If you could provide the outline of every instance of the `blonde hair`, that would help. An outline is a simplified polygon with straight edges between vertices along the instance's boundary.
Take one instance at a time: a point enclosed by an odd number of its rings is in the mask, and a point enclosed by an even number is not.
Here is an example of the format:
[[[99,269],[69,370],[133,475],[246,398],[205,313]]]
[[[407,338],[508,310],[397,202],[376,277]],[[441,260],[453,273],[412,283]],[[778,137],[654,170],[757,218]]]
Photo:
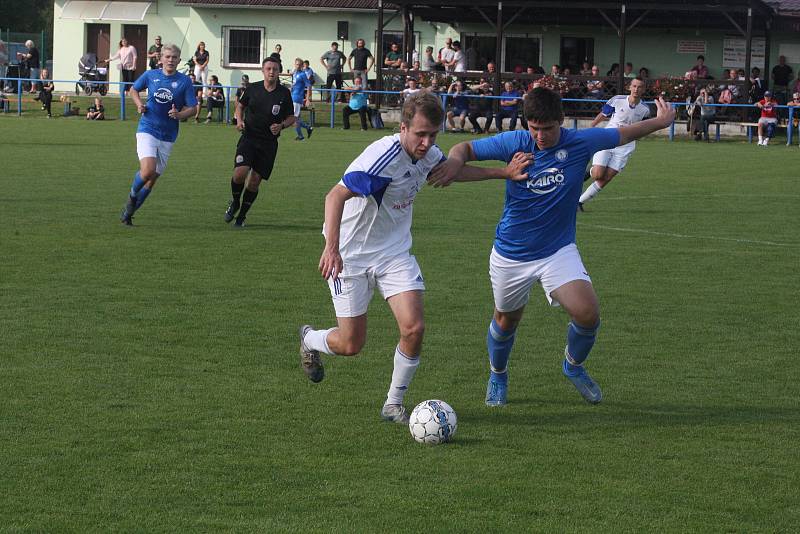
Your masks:
[[[162,48],[162,55],[166,50],[170,50],[173,51],[179,58],[181,55],[181,50],[178,45],[177,45],[173,43],[168,43],[170,44],[163,45]]]

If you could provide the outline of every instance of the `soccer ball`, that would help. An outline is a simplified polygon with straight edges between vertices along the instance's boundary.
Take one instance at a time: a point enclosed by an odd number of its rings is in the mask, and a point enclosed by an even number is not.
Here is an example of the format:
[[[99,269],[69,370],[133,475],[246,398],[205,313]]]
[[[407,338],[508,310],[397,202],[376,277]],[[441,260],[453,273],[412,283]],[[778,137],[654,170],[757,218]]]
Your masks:
[[[450,405],[440,400],[426,400],[415,407],[411,414],[409,422],[409,430],[414,439],[418,442],[433,445],[448,442],[453,438],[457,428],[457,419],[456,414]]]

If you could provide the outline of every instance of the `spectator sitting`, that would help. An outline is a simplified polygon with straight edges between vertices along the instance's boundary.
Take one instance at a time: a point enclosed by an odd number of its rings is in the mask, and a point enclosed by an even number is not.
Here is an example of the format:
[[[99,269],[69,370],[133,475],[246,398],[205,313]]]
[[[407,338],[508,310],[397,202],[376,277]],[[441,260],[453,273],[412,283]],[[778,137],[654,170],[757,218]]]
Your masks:
[[[617,63],[613,63],[610,68],[606,75],[608,77],[617,77],[619,74],[619,64]]]
[[[649,68],[648,70],[646,67],[641,67],[639,70],[639,75],[638,77],[642,78],[644,80],[648,79],[650,76]]]
[[[390,50],[387,54],[384,60],[384,66],[389,69],[399,69],[401,65],[402,61],[402,55],[399,50],[399,45],[396,43],[391,43]]]
[[[99,97],[96,97],[93,104],[88,108],[86,116],[86,120],[105,120],[104,107],[102,101]]]
[[[550,75],[554,77],[560,77],[561,75],[561,69],[559,65],[554,63],[551,67]]]
[[[624,69],[623,74],[625,78],[635,78],[636,76],[633,72],[633,64],[629,62],[627,62],[624,67]]]
[[[594,99],[601,99],[603,95],[604,82],[599,79],[600,71],[598,65],[593,65],[591,71],[592,79],[586,82],[587,94],[588,97]]]
[[[451,109],[447,113],[447,119],[451,128],[451,132],[463,132],[467,116],[469,113],[469,98],[466,97],[472,93],[465,88],[463,81],[459,80],[452,83],[448,90],[448,94],[452,96],[452,100],[453,104]],[[460,126],[456,129],[454,119],[457,115],[460,120]]]
[[[415,77],[409,76],[406,81],[407,86],[401,93],[401,102],[412,95],[417,93],[421,91],[421,88],[418,87],[418,82]]]
[[[207,105],[207,115],[205,121],[206,125],[211,122],[212,114],[213,109],[217,108],[218,109],[224,107],[225,98],[223,88],[219,82],[217,75],[211,75],[208,88]]]
[[[202,82],[196,80],[196,78],[193,72],[190,72],[188,75],[192,83],[193,87],[198,103],[196,114],[194,118],[195,122],[199,122],[199,118],[200,110],[202,109],[204,100],[204,88]]]
[[[504,118],[510,118],[509,130],[515,130],[517,122],[519,106],[522,96],[520,92],[515,90],[511,82],[505,82],[504,86],[504,90],[501,94],[500,105],[500,109],[495,118],[495,124],[498,132],[502,132],[503,122]]]
[[[793,98],[786,104],[792,108],[800,106],[800,92],[793,92]],[[792,123],[791,127],[797,128],[800,127],[800,109],[796,109],[792,114]]]
[[[359,76],[353,79],[354,85],[349,103],[343,107],[343,129],[350,129],[350,123],[349,116],[358,112],[361,123],[361,130],[366,131],[368,127],[367,115],[368,109],[368,104],[367,95],[363,91],[362,79]]]
[[[580,71],[580,75],[583,76],[590,76],[592,72],[591,71],[591,66],[589,62],[584,61],[582,64]]]
[[[761,116],[758,123],[759,146],[768,146],[768,142],[774,135],[777,124],[777,107],[778,103],[773,97],[770,91],[764,92],[764,98],[755,104],[761,111]]]
[[[54,86],[53,82],[49,78],[49,73],[47,68],[41,70],[40,84],[41,88],[35,100],[39,100],[42,106],[42,110],[46,111],[48,119],[52,117],[51,109],[52,97]]]
[[[695,73],[695,79],[709,79],[709,72],[707,67],[704,63],[705,59],[703,55],[698,55],[696,59],[696,65],[691,68],[690,70]]]
[[[476,134],[481,134],[489,131],[493,120],[493,107],[492,103],[493,99],[489,98],[492,94],[492,88],[490,83],[485,79],[481,79],[479,85],[475,88],[474,93],[481,96],[469,99],[469,112],[468,119],[473,128],[472,132]],[[481,117],[485,118],[485,123],[482,129],[477,119]]]

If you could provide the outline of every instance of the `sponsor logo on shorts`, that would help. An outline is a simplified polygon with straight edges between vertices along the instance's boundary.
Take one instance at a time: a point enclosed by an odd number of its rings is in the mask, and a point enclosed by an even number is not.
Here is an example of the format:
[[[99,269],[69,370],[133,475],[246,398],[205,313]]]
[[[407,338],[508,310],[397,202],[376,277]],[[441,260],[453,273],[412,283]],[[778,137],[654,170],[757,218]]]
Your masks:
[[[245,158],[241,155],[237,155],[235,159],[236,163],[243,163],[244,159]]]
[[[527,180],[526,187],[533,193],[539,195],[543,195],[551,193],[563,185],[565,179],[564,170],[559,168],[551,167],[543,170]]]
[[[154,98],[158,103],[163,104],[170,103],[173,99],[173,95],[172,91],[167,88],[159,88],[154,94]]]
[[[280,105],[273,105],[272,110],[272,114],[277,116],[279,114],[280,110]]]

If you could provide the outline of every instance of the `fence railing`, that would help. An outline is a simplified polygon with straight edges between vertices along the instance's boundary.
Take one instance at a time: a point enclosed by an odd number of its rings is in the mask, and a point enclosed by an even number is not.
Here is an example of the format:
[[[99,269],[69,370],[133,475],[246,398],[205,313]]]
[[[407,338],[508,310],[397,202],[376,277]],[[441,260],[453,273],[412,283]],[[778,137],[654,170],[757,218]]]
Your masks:
[[[566,120],[571,121],[573,129],[578,129],[579,121],[594,117],[596,113],[590,117],[570,114],[570,105],[592,106],[599,111],[607,99],[571,98],[563,98]],[[119,87],[120,113],[120,120],[127,120],[126,92],[128,87],[134,84],[130,82],[117,82],[78,80],[49,80],[55,83],[79,84],[84,83],[102,84],[107,87],[115,86]],[[330,127],[335,128],[337,99],[343,93],[353,93],[352,89],[338,89],[312,88],[326,100],[329,93],[330,111]],[[23,82],[35,83],[42,81],[30,78],[0,78],[0,85],[4,85],[6,81],[14,82],[16,86],[17,115],[21,117],[23,109]],[[794,134],[793,117],[800,112],[795,106],[779,105],[774,107],[788,113],[787,132],[787,145],[792,143]],[[741,110],[745,112],[757,110],[754,104],[714,104],[702,104],[703,107],[710,107],[726,110]],[[238,86],[223,86],[226,96],[223,109],[225,122],[231,123],[231,94]],[[360,90],[366,94],[371,95],[392,96],[400,99],[403,93],[396,91]],[[468,94],[463,96],[468,99],[507,100],[508,97],[490,95]],[[741,123],[747,126],[748,141],[752,141],[752,122],[747,121],[722,119],[722,123]],[[678,112],[700,104],[692,102],[671,102]],[[455,96],[451,93],[440,92],[435,94],[441,98],[443,107],[447,109],[449,101]],[[669,141],[675,140],[675,121],[670,126],[668,133]],[[720,124],[716,121],[716,139],[720,139]],[[642,99],[643,104],[654,107],[654,101]],[[446,128],[446,121],[441,126],[443,132]],[[8,111],[7,106],[3,108]]]

